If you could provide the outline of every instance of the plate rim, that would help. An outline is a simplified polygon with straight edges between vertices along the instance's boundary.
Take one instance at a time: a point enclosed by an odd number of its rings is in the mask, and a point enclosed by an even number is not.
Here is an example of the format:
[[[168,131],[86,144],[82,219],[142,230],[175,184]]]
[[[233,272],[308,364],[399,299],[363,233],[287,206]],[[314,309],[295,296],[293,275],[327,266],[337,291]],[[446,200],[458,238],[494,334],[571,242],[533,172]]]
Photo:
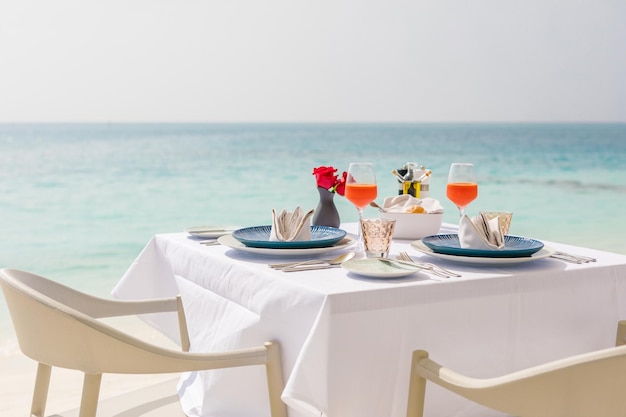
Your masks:
[[[538,248],[507,249],[506,251],[496,250],[491,251],[486,249],[475,249],[447,246],[439,246],[443,248],[449,248],[452,250],[441,251],[429,246],[424,241],[425,239],[441,237],[446,237],[455,236],[459,239],[458,233],[445,233],[427,236],[419,239],[421,242],[435,253],[445,254],[453,256],[478,257],[485,258],[509,258],[528,257],[535,253],[539,252],[545,245],[542,241],[536,239],[515,235],[505,235],[505,238],[514,238],[524,240],[534,244],[538,244]],[[500,255],[492,256],[487,256],[481,255],[491,252]],[[470,254],[472,252],[481,254]],[[468,254],[463,254],[463,252],[467,252]]]
[[[347,235],[342,239],[348,239],[348,242],[341,244],[336,243],[336,244],[328,246],[312,248],[262,248],[247,246],[232,236],[232,234],[228,234],[219,237],[217,240],[221,245],[237,250],[261,255],[280,256],[286,257],[319,254],[347,248],[355,244],[357,240],[351,236]]]
[[[360,258],[358,259],[352,259],[342,263],[341,267],[347,271],[355,274],[361,276],[372,278],[381,278],[385,279],[398,278],[409,276],[414,274],[420,271],[420,268],[416,266],[414,270],[410,271],[406,270],[393,273],[374,273],[376,272],[368,273],[358,272],[353,269],[349,268],[350,265],[365,261],[381,261],[376,259],[368,258]],[[408,264],[407,266],[411,268]]]
[[[427,255],[452,262],[488,266],[499,266],[514,265],[538,260],[547,258],[556,253],[556,249],[553,248],[544,244],[543,248],[529,256],[521,257],[482,257],[444,254],[435,252],[427,246],[420,240],[411,241],[411,246],[416,250]]]
[[[310,225],[311,229],[333,231],[337,235],[330,238],[318,239],[310,239],[306,241],[293,241],[289,242],[277,241],[269,241],[269,233],[271,233],[272,225],[259,225],[257,226],[251,226],[240,228],[232,232],[233,237],[244,244],[246,246],[251,247],[271,249],[302,249],[326,247],[331,246],[345,238],[348,233],[343,229],[329,226],[315,225]],[[250,239],[240,239],[234,235],[238,232],[242,232],[251,229],[268,229],[268,240]],[[293,248],[288,247],[293,245]]]

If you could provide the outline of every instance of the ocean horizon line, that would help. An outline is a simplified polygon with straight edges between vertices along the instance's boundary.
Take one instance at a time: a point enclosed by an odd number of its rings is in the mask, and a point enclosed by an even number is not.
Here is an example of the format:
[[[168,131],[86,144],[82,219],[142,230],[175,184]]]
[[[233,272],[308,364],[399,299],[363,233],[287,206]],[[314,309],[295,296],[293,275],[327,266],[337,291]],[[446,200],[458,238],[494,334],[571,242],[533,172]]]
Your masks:
[[[166,121],[99,121],[95,120],[87,121],[0,121],[0,125],[5,126],[36,125],[46,126],[63,125],[96,125],[100,126],[113,125],[127,126],[136,125],[202,125],[209,126],[214,125],[261,126],[265,125],[272,126],[280,125],[291,126],[301,125],[306,126],[379,126],[401,125],[412,126],[548,126],[552,125],[557,126],[589,126],[596,125],[617,126],[626,125],[626,121],[499,121]]]

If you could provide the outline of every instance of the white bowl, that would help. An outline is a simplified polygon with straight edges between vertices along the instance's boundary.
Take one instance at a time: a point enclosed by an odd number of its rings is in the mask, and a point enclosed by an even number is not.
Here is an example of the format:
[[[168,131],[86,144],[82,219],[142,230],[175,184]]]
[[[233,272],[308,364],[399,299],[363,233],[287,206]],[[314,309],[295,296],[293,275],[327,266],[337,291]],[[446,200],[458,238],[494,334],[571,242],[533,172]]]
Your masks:
[[[431,214],[407,213],[381,212],[379,217],[383,218],[396,220],[393,237],[399,239],[420,239],[427,236],[438,234],[443,221],[443,213]]]

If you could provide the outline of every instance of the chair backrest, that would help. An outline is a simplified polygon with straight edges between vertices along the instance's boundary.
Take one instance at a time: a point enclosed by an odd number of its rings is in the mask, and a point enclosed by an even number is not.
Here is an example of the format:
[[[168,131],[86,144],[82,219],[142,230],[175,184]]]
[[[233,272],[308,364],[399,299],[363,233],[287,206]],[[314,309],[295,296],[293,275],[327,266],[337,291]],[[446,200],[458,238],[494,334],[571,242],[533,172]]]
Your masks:
[[[87,314],[91,311],[101,312],[100,306],[111,310],[116,306],[123,310],[126,304],[122,302],[99,303],[102,299],[90,296],[38,275],[19,270],[3,269],[0,273],[0,281],[14,326],[20,348],[25,355],[41,363],[92,373],[153,373],[182,372],[188,370],[197,370],[200,365],[197,359],[195,363],[188,361],[193,354],[171,350],[145,342],[104,323]],[[204,355],[205,369],[264,363],[263,348],[250,353],[215,353],[215,359],[222,359],[212,364],[210,354]]]
[[[126,334],[76,309],[71,305],[84,303],[84,294],[40,276],[23,271],[11,270],[1,270],[0,275],[0,282],[14,326],[20,348],[25,355],[39,362],[62,367],[95,373],[114,372],[111,365],[118,362],[111,362],[107,358],[116,357],[124,364],[127,358],[144,361],[145,355],[140,350],[152,351],[153,346]],[[151,367],[146,365],[147,372]]]
[[[519,417],[586,417],[590,416],[619,417],[626,415],[626,396],[623,391],[626,386],[626,346],[619,346],[580,355],[544,364],[496,378],[478,379],[461,375],[430,360],[426,352],[417,350],[414,354],[414,367],[412,371],[420,377],[444,387],[475,402],[496,410]],[[419,383],[411,388],[408,417],[421,416],[421,412],[414,411],[423,408],[423,404],[416,405],[413,391]]]

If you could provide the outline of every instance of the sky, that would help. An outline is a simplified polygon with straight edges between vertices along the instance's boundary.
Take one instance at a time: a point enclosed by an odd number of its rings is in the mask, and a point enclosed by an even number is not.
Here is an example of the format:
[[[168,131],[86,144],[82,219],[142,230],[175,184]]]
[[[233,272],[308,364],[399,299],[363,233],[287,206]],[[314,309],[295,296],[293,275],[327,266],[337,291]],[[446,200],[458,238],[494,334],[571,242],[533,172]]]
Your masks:
[[[626,0],[431,0],[35,0],[0,0],[0,122],[626,122]]]

